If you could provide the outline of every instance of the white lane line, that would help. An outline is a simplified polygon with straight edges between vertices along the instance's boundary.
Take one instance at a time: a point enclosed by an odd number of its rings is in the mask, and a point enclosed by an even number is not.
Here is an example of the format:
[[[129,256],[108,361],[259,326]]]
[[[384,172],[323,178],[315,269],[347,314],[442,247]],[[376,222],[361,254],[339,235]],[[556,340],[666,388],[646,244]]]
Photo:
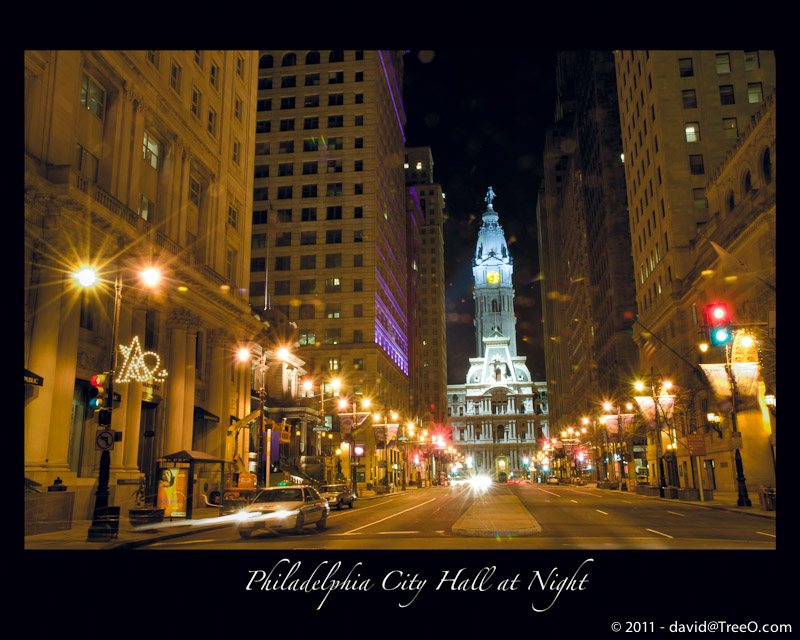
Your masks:
[[[684,517],[687,515],[682,513],[671,511],[667,511],[667,513]]]
[[[418,531],[382,531],[377,533],[380,535],[399,534],[417,534],[420,532]]]
[[[539,490],[554,496],[559,497],[560,497],[560,494],[557,494],[547,490],[543,489],[540,488]]]
[[[596,511],[605,515],[608,515],[608,513],[598,509],[596,509]]]
[[[336,535],[348,535],[367,527],[384,521],[406,512],[410,511],[417,508],[425,505],[436,500],[436,498],[432,499],[414,506],[402,511],[395,513],[384,518],[380,520],[375,521],[341,534]]]
[[[571,499],[571,502],[578,504],[578,501],[573,499]]]
[[[673,536],[668,535],[658,531],[650,529],[646,529],[646,530],[659,535],[663,536],[667,538],[674,539]]]
[[[767,536],[771,537],[776,538],[776,535],[757,531],[756,533]]]

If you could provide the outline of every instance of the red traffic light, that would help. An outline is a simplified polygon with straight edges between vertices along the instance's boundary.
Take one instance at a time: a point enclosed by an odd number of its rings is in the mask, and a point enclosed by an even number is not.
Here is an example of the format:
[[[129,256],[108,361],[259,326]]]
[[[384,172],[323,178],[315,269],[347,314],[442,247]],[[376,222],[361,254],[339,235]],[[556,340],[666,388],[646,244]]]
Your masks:
[[[90,380],[92,387],[89,394],[90,398],[89,405],[94,409],[99,409],[106,405],[107,392],[105,386],[108,376],[105,374],[95,374]]]
[[[710,342],[716,346],[723,345],[730,341],[731,337],[730,324],[730,317],[728,307],[726,303],[715,303],[706,306],[706,315],[708,326]]]

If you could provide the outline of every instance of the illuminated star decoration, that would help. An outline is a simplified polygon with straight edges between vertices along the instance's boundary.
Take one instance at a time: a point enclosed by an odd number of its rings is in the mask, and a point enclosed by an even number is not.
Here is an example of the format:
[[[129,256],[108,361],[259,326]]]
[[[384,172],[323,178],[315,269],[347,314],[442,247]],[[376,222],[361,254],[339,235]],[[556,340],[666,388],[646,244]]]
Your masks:
[[[134,336],[133,341],[130,346],[119,345],[124,355],[125,360],[116,382],[129,382],[133,380],[140,382],[145,382],[151,380],[160,382],[164,380],[167,375],[167,371],[163,369],[159,372],[160,360],[159,356],[153,352],[142,352],[138,336]],[[144,358],[149,355],[156,359],[156,365],[151,369],[147,365]]]

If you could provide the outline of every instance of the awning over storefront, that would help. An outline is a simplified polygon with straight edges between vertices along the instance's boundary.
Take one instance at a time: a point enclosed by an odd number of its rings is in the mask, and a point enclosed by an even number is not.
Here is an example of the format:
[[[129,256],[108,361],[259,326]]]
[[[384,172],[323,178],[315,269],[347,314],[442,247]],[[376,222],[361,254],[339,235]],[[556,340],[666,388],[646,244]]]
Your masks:
[[[219,422],[219,417],[211,413],[200,407],[194,406],[194,415],[195,419],[202,419],[213,422]]]

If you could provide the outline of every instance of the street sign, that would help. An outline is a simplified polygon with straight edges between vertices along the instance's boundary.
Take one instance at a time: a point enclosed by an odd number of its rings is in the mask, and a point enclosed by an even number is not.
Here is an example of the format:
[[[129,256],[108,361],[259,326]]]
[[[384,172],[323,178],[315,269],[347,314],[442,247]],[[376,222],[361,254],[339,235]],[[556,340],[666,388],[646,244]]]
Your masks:
[[[688,448],[690,456],[706,456],[705,438],[703,435],[695,434],[687,435]]]
[[[113,430],[99,430],[96,434],[95,445],[96,443],[96,450],[101,451],[110,451],[114,449],[115,436]]]

